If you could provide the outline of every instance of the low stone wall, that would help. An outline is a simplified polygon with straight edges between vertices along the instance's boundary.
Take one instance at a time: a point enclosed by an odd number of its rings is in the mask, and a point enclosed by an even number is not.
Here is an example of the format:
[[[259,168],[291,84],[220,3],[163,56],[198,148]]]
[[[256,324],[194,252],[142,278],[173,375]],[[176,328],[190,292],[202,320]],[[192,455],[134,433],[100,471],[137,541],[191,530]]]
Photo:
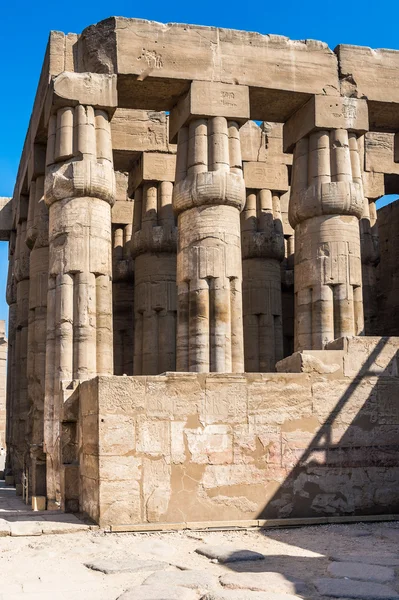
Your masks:
[[[80,508],[103,526],[142,523],[176,523],[278,518],[387,514],[399,511],[399,383],[397,363],[398,338],[355,338],[334,342],[334,351],[321,352],[296,362],[296,373],[252,374],[203,374],[171,373],[162,376],[132,377],[98,377],[80,385],[80,396]],[[286,365],[286,370],[293,370],[293,365]]]

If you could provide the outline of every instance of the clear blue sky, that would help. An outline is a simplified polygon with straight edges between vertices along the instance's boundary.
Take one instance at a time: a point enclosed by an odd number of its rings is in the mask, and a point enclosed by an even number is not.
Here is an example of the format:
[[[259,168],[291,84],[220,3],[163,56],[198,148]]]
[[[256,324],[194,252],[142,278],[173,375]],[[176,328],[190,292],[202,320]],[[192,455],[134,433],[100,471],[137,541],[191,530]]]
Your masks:
[[[148,19],[164,22],[176,22],[209,25],[285,35],[293,39],[317,39],[327,42],[331,49],[340,43],[399,49],[398,23],[399,19],[399,0],[354,0],[343,2],[324,0],[256,0],[239,2],[235,0],[177,0],[170,2],[155,0],[145,2],[103,1],[78,0],[74,2],[10,0],[3,2],[0,11],[1,25],[0,48],[2,59],[1,74],[0,113],[2,117],[0,143],[0,196],[11,196],[25,134],[27,128],[48,36],[50,29],[79,33],[87,26],[113,15]],[[8,317],[4,295],[7,267],[7,248],[5,243],[0,243],[0,320]]]

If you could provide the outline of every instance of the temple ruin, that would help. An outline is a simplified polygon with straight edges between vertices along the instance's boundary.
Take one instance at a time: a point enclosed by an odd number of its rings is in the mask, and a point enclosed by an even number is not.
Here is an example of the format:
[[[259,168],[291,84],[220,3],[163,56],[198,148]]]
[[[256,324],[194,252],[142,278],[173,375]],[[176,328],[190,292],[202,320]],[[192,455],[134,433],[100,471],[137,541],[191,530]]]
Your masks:
[[[327,520],[399,513],[399,336],[399,201],[377,211],[376,200],[387,194],[399,193],[399,51],[340,45],[333,51],[323,42],[208,27],[161,23],[111,17],[76,34],[51,32],[12,199],[0,198],[0,238],[9,242],[8,304],[7,477],[24,486],[24,494],[34,507],[84,512],[102,526],[136,529],[262,523],[284,519]]]

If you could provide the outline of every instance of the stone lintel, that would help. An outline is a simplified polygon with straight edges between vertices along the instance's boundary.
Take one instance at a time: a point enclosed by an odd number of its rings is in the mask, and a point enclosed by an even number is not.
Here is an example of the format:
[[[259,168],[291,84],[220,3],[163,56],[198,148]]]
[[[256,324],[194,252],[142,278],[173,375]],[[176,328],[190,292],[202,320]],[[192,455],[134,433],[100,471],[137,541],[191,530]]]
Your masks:
[[[113,224],[126,225],[132,224],[133,220],[133,211],[134,203],[132,202],[117,200],[112,208],[111,215],[111,220]]]
[[[272,161],[268,162],[243,162],[243,171],[246,189],[266,189],[281,192],[287,192],[289,188],[288,177],[288,172],[287,165],[277,162]]]
[[[46,148],[45,144],[33,143],[32,150],[28,162],[28,180],[29,182],[41,175],[44,175],[45,171],[45,162]]]
[[[363,182],[364,196],[370,200],[375,200],[385,195],[385,178],[383,173],[372,172],[364,171],[362,175]]]
[[[90,73],[74,73],[65,71],[52,80],[48,92],[45,105],[45,122],[47,122],[51,114],[60,108],[68,106],[89,105],[97,109],[103,109],[112,114],[115,110],[118,104],[117,89],[117,75]]]
[[[395,136],[393,133],[373,132],[368,132],[365,136],[365,167],[366,171],[388,174],[399,175],[399,164],[395,159]]]
[[[284,152],[292,151],[295,145],[298,141],[312,132],[318,130],[327,129],[345,129],[363,134],[369,130],[367,101],[361,99],[341,97],[321,96],[315,95],[302,107],[285,123],[283,132]]]
[[[169,135],[171,142],[176,142],[179,129],[188,123],[193,119],[204,117],[225,117],[236,121],[240,124],[244,124],[250,117],[249,89],[247,86],[226,84],[222,83],[201,81],[193,81],[188,92],[180,98],[176,105],[172,110],[170,114]]]
[[[174,182],[175,178],[176,160],[176,155],[167,153],[157,153],[143,152],[138,160],[134,165],[130,173],[129,178],[128,195],[131,196],[138,187],[145,181],[152,181],[156,182],[167,181]]]
[[[4,197],[0,197],[0,241],[8,241],[10,238],[13,222],[12,198]]]

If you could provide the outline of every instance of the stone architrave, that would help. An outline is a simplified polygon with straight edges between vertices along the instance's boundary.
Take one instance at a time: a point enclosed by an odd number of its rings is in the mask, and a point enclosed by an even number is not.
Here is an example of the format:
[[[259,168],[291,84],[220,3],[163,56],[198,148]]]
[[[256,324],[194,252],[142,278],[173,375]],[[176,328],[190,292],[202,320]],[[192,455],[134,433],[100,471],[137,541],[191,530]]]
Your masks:
[[[111,207],[115,200],[115,184],[110,127],[110,117],[116,104],[116,77],[105,75],[63,73],[54,81],[52,106],[49,110],[48,140],[46,161],[45,200],[49,210],[49,272],[47,318],[45,421],[45,449],[47,456],[47,488],[48,508],[58,508],[61,504],[61,483],[60,428],[62,389],[68,389],[74,380],[87,380],[96,375],[108,375],[113,373],[111,218]]]
[[[240,213],[245,204],[245,184],[243,179],[239,129],[241,124],[250,116],[248,87],[207,83],[195,82],[186,99],[182,99],[171,113],[171,122],[180,126],[178,133],[176,179],[173,194],[173,207],[178,219],[177,280],[178,296],[177,370],[196,372],[244,372],[242,305],[242,268],[240,226]]]
[[[295,350],[323,349],[328,342],[344,336],[360,335],[364,333],[364,328],[359,220],[364,212],[364,198],[361,165],[359,155],[358,138],[367,128],[367,105],[365,101],[348,98],[320,99],[316,97],[286,123],[284,137],[288,148],[294,143],[293,177],[289,210],[290,222],[295,231]]]
[[[134,212],[131,251],[135,261],[135,287],[134,298],[135,320],[134,367],[134,375],[153,375],[176,370],[176,352],[175,348],[176,334],[176,246],[177,230],[172,205],[173,182],[175,174],[176,158],[174,154],[144,153],[131,172],[131,193],[134,193]]]

